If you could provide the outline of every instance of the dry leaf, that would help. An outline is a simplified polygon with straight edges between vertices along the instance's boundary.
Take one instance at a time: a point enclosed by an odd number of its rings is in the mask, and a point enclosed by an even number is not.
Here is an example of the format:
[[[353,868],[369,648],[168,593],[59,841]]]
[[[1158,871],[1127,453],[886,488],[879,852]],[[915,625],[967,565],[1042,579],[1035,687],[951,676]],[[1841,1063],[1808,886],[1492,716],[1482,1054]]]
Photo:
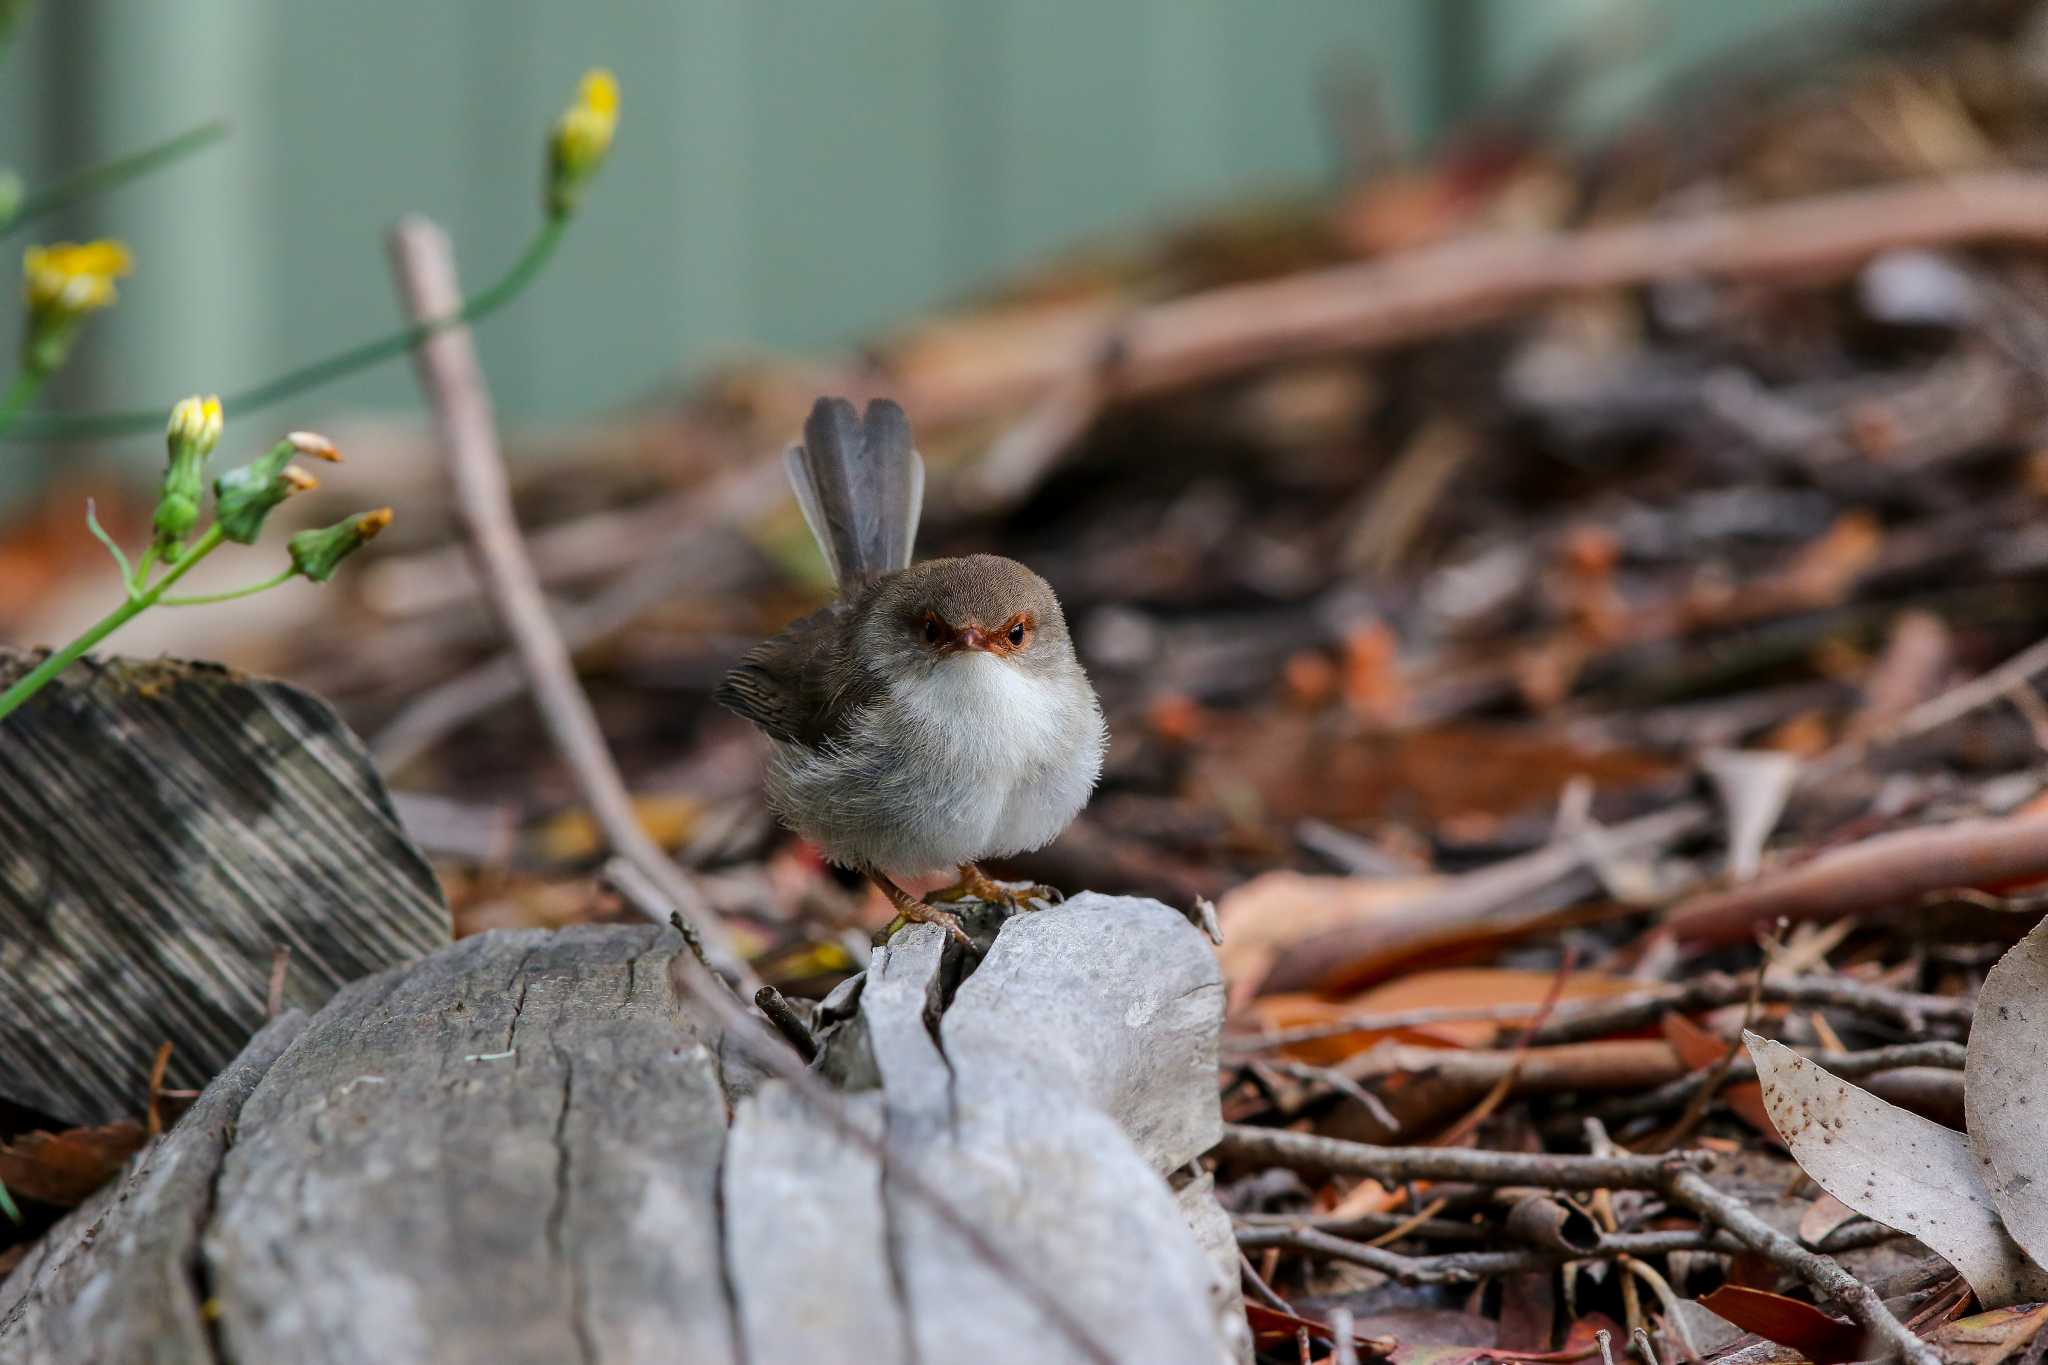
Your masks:
[[[133,1120],[122,1120],[105,1126],[80,1128],[59,1132],[32,1132],[0,1145],[0,1182],[16,1195],[63,1207],[75,1207],[119,1173],[127,1158],[142,1147],[144,1137],[141,1125]]]
[[[1700,766],[1710,779],[1728,820],[1729,876],[1736,882],[1748,880],[1760,869],[1763,847],[1779,820],[1801,768],[1800,760],[1791,754],[1776,751],[1716,749],[1701,755]]]
[[[1999,1365],[2022,1351],[2048,1327],[2048,1302],[1992,1310],[1946,1324],[1928,1335],[1930,1342],[1937,1346],[1945,1360],[1961,1365]]]
[[[1217,953],[1233,995],[1262,979],[1281,950],[1317,933],[1366,922],[1415,900],[1441,883],[1434,877],[1377,879],[1306,875],[1282,870],[1258,876],[1229,892],[1221,900],[1218,912],[1224,943]]]
[[[1767,1291],[1727,1284],[1699,1300],[1701,1306],[1736,1326],[1780,1344],[1793,1347],[1816,1365],[1830,1365],[1866,1357],[1863,1330],[1854,1323],[1829,1315],[1812,1304]]]
[[[1436,1009],[1465,1009],[1527,1006],[1532,1014],[1555,982],[1556,972],[1489,968],[1451,969],[1408,974],[1356,995],[1334,1001],[1306,992],[1275,993],[1251,1001],[1247,1007],[1247,1026],[1266,1031],[1335,1023],[1353,1017]],[[1490,1044],[1507,1025],[1480,1019],[1442,1021],[1394,1029],[1360,1030],[1285,1048],[1287,1055],[1320,1064],[1334,1063],[1388,1038],[1423,1046],[1475,1047]],[[1560,1000],[1590,1001],[1630,994],[1642,988],[1629,978],[1577,971],[1566,981]]]
[[[1993,1203],[2014,1240],[2040,1262],[2048,1265],[2048,1096],[2040,1088],[2042,1057],[2048,1050],[2048,921],[2043,921],[1990,969],[1980,994],[1968,1045],[1964,1097],[1970,1144]]]
[[[1982,1303],[1995,1306],[2048,1297],[2048,1273],[2031,1263],[2005,1230],[1980,1179],[1965,1136],[1877,1098],[1777,1043],[1746,1032],[1744,1037],[1756,1065],[1770,1117],[1802,1168],[1823,1188],[1860,1213],[1917,1238],[1944,1257],[1968,1281]]]
[[[1720,1065],[1730,1045],[1683,1014],[1672,1012],[1663,1016],[1660,1027],[1664,1037],[1690,1071],[1705,1071]],[[1763,1104],[1761,1088],[1756,1082],[1739,1081],[1722,1085],[1719,1097],[1735,1115],[1769,1139],[1778,1135]]]

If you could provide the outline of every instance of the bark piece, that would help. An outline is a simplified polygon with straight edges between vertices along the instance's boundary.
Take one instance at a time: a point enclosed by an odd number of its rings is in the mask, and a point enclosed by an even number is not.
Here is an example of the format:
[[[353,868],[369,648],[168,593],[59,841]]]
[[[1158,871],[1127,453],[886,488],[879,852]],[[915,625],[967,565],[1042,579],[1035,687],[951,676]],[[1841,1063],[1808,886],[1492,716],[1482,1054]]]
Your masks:
[[[1204,1176],[1169,1186],[1219,1126],[1213,1068],[1223,995],[1213,955],[1184,917],[1154,902],[1085,896],[1005,925],[980,969],[948,991],[967,963],[935,927],[907,929],[840,998],[825,1057],[857,1037],[869,1087],[833,1105],[884,1145],[879,1154],[784,1081],[721,1073],[716,1048],[677,1000],[669,969],[680,940],[655,926],[488,933],[346,987],[283,1049],[299,1015],[264,1036],[136,1171],[197,1144],[162,1198],[97,1199],[7,1284],[24,1304],[0,1325],[0,1360],[67,1365],[110,1358],[105,1342],[148,1341],[156,1361],[456,1362],[895,1361],[1058,1362],[1079,1354],[1032,1295],[1040,1287],[1113,1360],[1247,1361],[1233,1237]],[[930,1205],[932,1188],[1000,1250],[992,1260]],[[139,1213],[153,1239],[134,1247],[117,1235]]]
[[[263,1022],[274,950],[291,949],[283,1003],[313,1011],[344,983],[419,956],[449,941],[449,914],[431,870],[401,830],[382,784],[361,745],[324,703],[297,689],[204,664],[89,660],[73,667],[0,725],[0,1095],[73,1124],[99,1124],[132,1115],[147,1089],[150,1063],[161,1042],[174,1044],[167,1084],[197,1088],[228,1065]],[[0,648],[0,687],[26,670],[34,656]]]
[[[231,1066],[215,1078],[171,1132],[139,1153],[123,1174],[52,1229],[0,1286],[0,1362],[128,1361],[211,1362],[214,1357],[203,1309],[209,1291],[200,1249],[201,1232],[212,1207],[216,1180],[242,1105],[275,1060],[306,1026],[306,1015],[291,1010],[264,1028]]]
[[[665,966],[678,940],[653,926],[565,932],[497,932],[465,940],[408,971],[387,972],[341,992],[250,1097],[224,1171],[208,1249],[226,1344],[234,1359],[373,1362],[737,1361],[719,1234],[718,1178],[726,1117],[712,1053],[673,1000]]]

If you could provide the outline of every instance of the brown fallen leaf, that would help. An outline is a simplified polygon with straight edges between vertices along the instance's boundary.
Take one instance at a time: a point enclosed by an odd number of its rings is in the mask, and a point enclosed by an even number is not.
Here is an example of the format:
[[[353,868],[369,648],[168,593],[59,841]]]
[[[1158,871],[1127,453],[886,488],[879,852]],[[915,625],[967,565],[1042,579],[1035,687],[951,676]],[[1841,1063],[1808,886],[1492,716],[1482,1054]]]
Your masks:
[[[1735,1285],[1725,1285],[1699,1300],[1703,1307],[1743,1329],[1798,1350],[1816,1365],[1832,1365],[1865,1357],[1863,1329],[1851,1322],[1831,1316],[1809,1303],[1767,1291]]]
[[[1333,1023],[1360,1016],[1396,1014],[1422,1010],[1469,1010],[1538,1005],[1555,979],[1555,973],[1497,968],[1455,968],[1419,972],[1394,979],[1357,995],[1334,1001],[1306,992],[1277,993],[1253,1000],[1247,1008],[1247,1024],[1262,1032]],[[1389,1028],[1361,1029],[1287,1047],[1286,1054],[1320,1064],[1331,1064],[1388,1038],[1423,1046],[1486,1046],[1509,1025],[1487,1019],[1455,1019]],[[1562,1001],[1603,1000],[1641,990],[1640,982],[1597,973],[1574,973],[1565,984]]]
[[[2048,1302],[1999,1308],[1948,1323],[1929,1334],[1929,1340],[1939,1348],[1945,1360],[1958,1365],[2000,1365],[2022,1351],[2048,1328]]]
[[[0,1145],[0,1182],[19,1196],[62,1207],[75,1207],[117,1175],[128,1158],[144,1144],[143,1125],[130,1119],[102,1126],[70,1129],[62,1132],[32,1132]]]
[[[1661,1022],[1662,1033],[1690,1070],[1699,1071],[1718,1066],[1729,1051],[1730,1044],[1714,1035],[1686,1016],[1674,1012],[1666,1014]],[[1756,1082],[1737,1082],[1721,1086],[1720,1097],[1735,1114],[1756,1131],[1774,1142],[1781,1141],[1764,1105],[1761,1085]]]
[[[1366,879],[1275,871],[1254,878],[1223,896],[1217,911],[1224,944],[1217,951],[1233,1000],[1254,991],[1282,950],[1302,940],[1331,930],[1368,923],[1380,915],[1409,903],[1439,884],[1436,878]]]

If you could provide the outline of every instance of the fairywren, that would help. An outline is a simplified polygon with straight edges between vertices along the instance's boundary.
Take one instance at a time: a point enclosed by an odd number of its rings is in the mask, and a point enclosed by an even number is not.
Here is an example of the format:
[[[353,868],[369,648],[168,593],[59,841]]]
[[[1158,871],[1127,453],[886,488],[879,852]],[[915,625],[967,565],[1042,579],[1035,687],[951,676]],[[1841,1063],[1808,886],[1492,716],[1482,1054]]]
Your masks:
[[[1076,654],[1059,602],[1046,582],[1019,562],[988,554],[910,563],[922,504],[924,470],[901,407],[884,399],[869,403],[863,420],[846,399],[819,399],[785,462],[804,517],[835,578],[837,599],[750,651],[723,680],[714,698],[767,733],[774,746],[766,777],[770,802],[785,824],[817,845],[830,860],[868,876],[906,919],[937,923],[964,939],[957,917],[903,891],[892,878],[956,868],[960,881],[929,900],[973,898],[1019,903],[978,871],[977,861],[1039,848],[1057,836],[1085,805],[1100,773],[1108,736],[1098,699]],[[1054,895],[1035,886],[1023,895]]]

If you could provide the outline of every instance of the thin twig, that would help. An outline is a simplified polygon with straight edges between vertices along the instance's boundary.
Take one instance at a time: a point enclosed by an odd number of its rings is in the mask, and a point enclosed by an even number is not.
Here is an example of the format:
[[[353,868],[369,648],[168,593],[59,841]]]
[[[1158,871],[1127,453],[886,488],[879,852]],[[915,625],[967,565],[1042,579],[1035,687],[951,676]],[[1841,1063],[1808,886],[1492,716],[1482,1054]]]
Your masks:
[[[514,646],[552,742],[566,762],[609,847],[644,873],[694,926],[723,974],[752,986],[752,975],[697,887],[644,831],[554,621],[521,540],[484,375],[467,325],[441,326],[423,336],[414,350],[416,367],[445,450],[458,516],[488,602]],[[388,248],[408,315],[420,326],[456,314],[463,304],[452,249],[446,234],[426,219],[414,217],[402,221],[391,231]]]
[[[1728,1231],[1752,1250],[1797,1275],[1823,1297],[1839,1305],[1889,1353],[1896,1353],[1914,1365],[1941,1365],[1941,1355],[1894,1318],[1872,1288],[1858,1280],[1830,1257],[1813,1252],[1766,1224],[1741,1201],[1720,1191],[1695,1170],[1674,1168],[1664,1186],[1666,1195]]]
[[[2048,639],[2039,641],[1986,672],[1924,702],[1858,740],[1844,742],[1806,764],[1799,773],[1799,783],[1810,788],[1836,777],[1875,751],[1930,732],[2000,700],[2041,673],[2048,672]]]
[[[1218,1151],[1226,1160],[1261,1161],[1294,1169],[1370,1176],[1386,1184],[1412,1178],[1581,1189],[1656,1189],[1804,1281],[1826,1299],[1838,1304],[1884,1347],[1917,1365],[1940,1365],[1940,1357],[1893,1316],[1874,1292],[1833,1261],[1770,1227],[1737,1198],[1721,1192],[1701,1175],[1691,1154],[1592,1156],[1415,1148],[1383,1148],[1326,1137],[1228,1125]],[[1418,1258],[1387,1259],[1392,1253],[1303,1230],[1304,1240],[1391,1274],[1411,1267]],[[1429,1274],[1495,1273],[1496,1258],[1520,1253],[1454,1253],[1461,1259],[1432,1258]],[[1268,1238],[1280,1230],[1256,1229],[1254,1235]],[[1513,1269],[1519,1262],[1497,1262]]]
[[[1628,1188],[1655,1190],[1663,1186],[1667,1164],[1687,1164],[1682,1153],[1667,1157],[1628,1155],[1601,1157],[1567,1154],[1501,1152],[1430,1147],[1383,1147],[1322,1136],[1232,1124],[1225,1127],[1218,1153],[1224,1160],[1370,1177],[1390,1186],[1410,1179],[1496,1185],[1527,1185],[1564,1189]]]
[[[1801,1053],[1841,1077],[1861,1077],[1892,1070],[1916,1067],[1963,1070],[1967,1052],[1963,1044],[1943,1041],[1895,1045],[1851,1053],[1811,1052]],[[1676,1105],[1690,1103],[1696,1096],[1725,1082],[1732,1084],[1757,1080],[1753,1059],[1737,1057],[1720,1073],[1696,1072],[1656,1088],[1597,1106],[1602,1118],[1621,1119],[1663,1112]]]
[[[1576,964],[1576,950],[1567,945],[1531,1028],[1523,1032],[1513,1047],[1508,1068],[1473,1108],[1437,1137],[1435,1145],[1454,1146],[1476,1130],[1514,1090],[1528,1056],[1531,1039],[1560,1001],[1565,986]]]
[[[1547,1023],[1534,1030],[1534,1045],[1588,1041],[1653,1025],[1667,1012],[1692,1013],[1745,1001],[1755,978],[1714,973],[1701,976],[1680,986],[1598,1001],[1560,1003]],[[1761,998],[1767,1003],[1839,1009],[1871,1017],[1918,1034],[1931,1023],[1967,1027],[1974,1014],[1974,1003],[1966,998],[1918,994],[1877,987],[1839,976],[1765,976]],[[1357,1015],[1325,1023],[1259,1033],[1226,1035],[1221,1041],[1225,1051],[1256,1051],[1366,1032],[1393,1032],[1458,1022],[1527,1023],[1537,1014],[1536,1005],[1433,1007]]]
[[[755,1004],[807,1064],[815,1060],[818,1054],[818,1044],[811,1031],[780,991],[773,986],[764,984],[755,993]]]
[[[911,1166],[889,1156],[887,1144],[852,1117],[842,1096],[789,1054],[741,1004],[729,985],[700,956],[687,923],[665,899],[664,889],[636,863],[618,855],[606,863],[605,874],[622,896],[649,918],[662,922],[673,915],[690,951],[674,954],[670,967],[679,988],[711,1012],[728,1038],[742,1046],[755,1064],[784,1083],[841,1137],[878,1163],[890,1184],[924,1207],[961,1238],[971,1252],[1016,1288],[1060,1335],[1066,1338],[1084,1357],[1101,1365],[1117,1365],[1116,1358],[1071,1312],[1054,1289],[990,1237],[989,1233]]]
[[[1250,1286],[1254,1294],[1269,1306],[1294,1318],[1299,1316],[1292,1305],[1274,1289],[1260,1273],[1242,1249],[1237,1252],[1243,1278]]]
[[[1742,1252],[1749,1247],[1731,1234],[1705,1228],[1604,1234],[1593,1247],[1529,1246],[1499,1250],[1464,1251],[1425,1256],[1406,1255],[1306,1226],[1288,1227],[1240,1224],[1236,1228],[1237,1245],[1245,1251],[1278,1247],[1365,1266],[1406,1284],[1441,1284],[1468,1283],[1495,1276],[1548,1269],[1572,1262],[1655,1256],[1687,1251]],[[1884,1228],[1881,1236],[1866,1229],[1856,1240],[1859,1245],[1873,1245],[1900,1235]]]

